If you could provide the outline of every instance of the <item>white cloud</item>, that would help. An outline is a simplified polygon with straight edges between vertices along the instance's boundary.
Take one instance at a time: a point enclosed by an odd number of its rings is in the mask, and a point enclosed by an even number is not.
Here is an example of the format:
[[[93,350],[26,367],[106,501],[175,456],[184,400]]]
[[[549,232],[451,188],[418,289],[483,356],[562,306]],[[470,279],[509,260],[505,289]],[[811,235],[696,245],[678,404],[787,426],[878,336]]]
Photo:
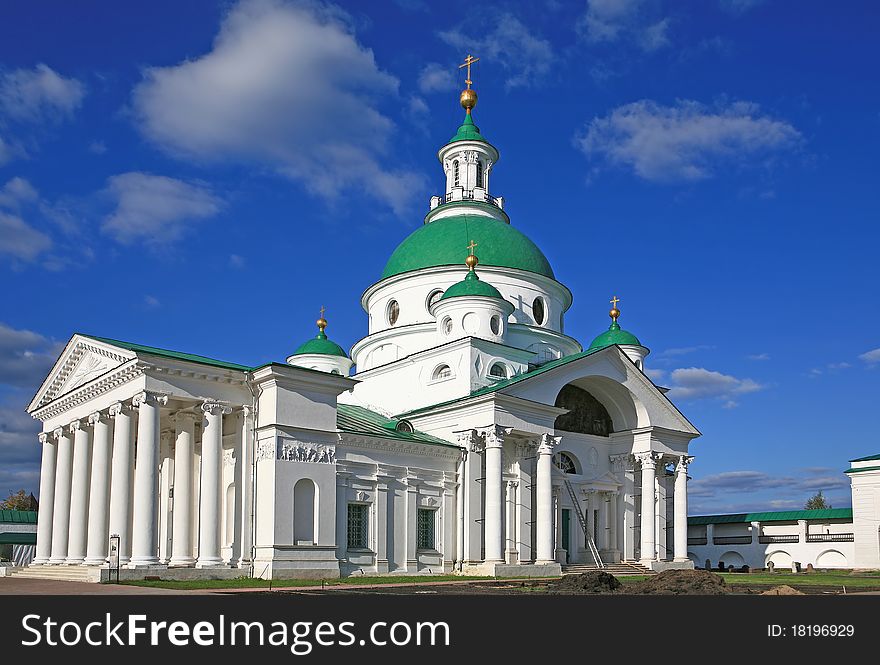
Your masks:
[[[75,79],[63,77],[45,64],[39,64],[32,69],[21,69],[0,73],[0,114],[13,120],[32,122],[42,119],[57,119],[70,115],[80,106],[86,91],[82,83]]]
[[[880,348],[877,348],[864,353],[859,355],[859,359],[868,364],[869,365],[874,365],[880,362]]]
[[[147,308],[158,308],[161,304],[158,298],[154,296],[150,295],[145,295],[144,299],[144,303]]]
[[[239,255],[235,254],[231,254],[229,258],[229,267],[236,269],[241,269],[245,267],[246,263],[245,258]]]
[[[446,92],[455,90],[459,87],[452,67],[445,66],[435,62],[431,62],[426,65],[419,74],[418,84],[420,91],[424,94],[429,94],[435,92]]]
[[[611,43],[623,40],[629,40],[644,51],[651,52],[669,45],[668,31],[670,22],[668,18],[658,19],[655,12],[646,6],[645,0],[588,0],[586,12],[581,18],[577,26],[579,33],[590,43]]]
[[[765,0],[719,0],[719,4],[722,9],[733,14],[742,14],[754,8],[763,4]]]
[[[179,239],[195,221],[214,216],[223,208],[223,202],[203,183],[190,183],[167,177],[138,172],[131,172],[109,177],[107,192],[115,200],[116,208],[103,222],[102,229],[124,245],[140,241],[152,245],[163,245]]]
[[[33,261],[41,254],[49,249],[52,245],[52,241],[49,236],[29,225],[18,216],[0,212],[0,254],[5,254],[17,259],[28,261]]]
[[[553,52],[550,42],[536,35],[534,28],[527,26],[510,14],[500,14],[494,24],[481,25],[480,32],[467,34],[462,27],[438,33],[440,39],[459,51],[476,53],[495,64],[500,64],[507,74],[505,85],[508,88],[536,86],[546,79],[550,73],[553,60]]]
[[[664,380],[667,374],[665,370],[653,368],[645,368],[645,374],[655,383],[659,382]]]
[[[348,15],[333,6],[314,3],[298,5],[274,0],[244,0],[233,7],[224,20],[209,53],[173,66],[148,69],[133,93],[133,111],[141,133],[174,155],[219,163],[231,160],[268,164],[283,175],[302,183],[309,191],[330,199],[347,188],[358,188],[391,206],[397,212],[403,211],[421,184],[421,178],[408,170],[388,171],[384,157],[395,125],[377,109],[380,101],[398,97],[398,79],[378,68],[372,51],[362,46],[353,33]]]
[[[769,353],[763,352],[765,353],[753,354],[747,356],[748,360],[761,361],[770,360],[771,358]]]
[[[798,147],[802,140],[801,134],[787,122],[761,115],[757,105],[746,102],[735,102],[710,108],[696,101],[680,100],[673,106],[662,106],[651,100],[642,100],[616,108],[604,117],[594,118],[576,138],[576,144],[590,159],[603,160],[611,166],[629,169],[643,179],[659,182],[697,181],[713,176],[718,165],[732,162],[746,165],[748,159]]]
[[[100,155],[105,154],[107,150],[106,144],[101,141],[94,141],[89,144],[88,149],[92,154]]]
[[[712,345],[695,345],[695,346],[671,348],[664,350],[657,355],[664,357],[677,357],[701,351],[714,349],[716,347]]]
[[[0,321],[0,385],[24,388],[36,388],[45,377],[61,350],[61,346],[42,335],[25,329],[16,329]]]
[[[675,369],[670,373],[671,387],[668,396],[674,400],[693,400],[709,398],[723,399],[725,408],[732,408],[737,406],[734,396],[760,391],[766,387],[751,379],[743,379],[702,368],[691,367]]]
[[[26,179],[19,177],[12,177],[0,190],[0,207],[16,210],[24,203],[32,202],[38,200],[38,192]]]

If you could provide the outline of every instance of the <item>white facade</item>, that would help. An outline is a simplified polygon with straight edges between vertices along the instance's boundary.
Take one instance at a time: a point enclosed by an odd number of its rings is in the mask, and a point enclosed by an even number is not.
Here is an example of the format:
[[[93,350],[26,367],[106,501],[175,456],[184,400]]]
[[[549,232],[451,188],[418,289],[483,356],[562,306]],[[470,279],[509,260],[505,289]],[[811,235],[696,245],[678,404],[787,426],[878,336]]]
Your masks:
[[[248,367],[132,344],[74,335],[28,409],[42,424],[41,511],[35,565],[102,566],[107,559],[109,535],[120,535],[120,560],[131,570],[213,570],[245,568],[262,577],[330,577],[355,574],[460,572],[529,575],[558,573],[562,564],[631,560],[653,568],[689,566],[686,535],[688,446],[699,433],[642,372],[646,348],[609,346],[587,352],[564,331],[564,315],[572,301],[570,290],[553,278],[521,267],[479,266],[478,276],[501,295],[438,298],[467,274],[464,265],[442,264],[389,276],[366,289],[361,302],[368,316],[368,334],[351,349],[357,372],[347,377],[352,360],[339,356],[294,353],[285,364]],[[448,143],[439,153],[446,180],[446,195],[434,198],[424,223],[442,225],[458,215],[485,216],[494,224],[510,224],[500,199],[489,195],[489,174],[499,157],[496,149],[481,140]]]

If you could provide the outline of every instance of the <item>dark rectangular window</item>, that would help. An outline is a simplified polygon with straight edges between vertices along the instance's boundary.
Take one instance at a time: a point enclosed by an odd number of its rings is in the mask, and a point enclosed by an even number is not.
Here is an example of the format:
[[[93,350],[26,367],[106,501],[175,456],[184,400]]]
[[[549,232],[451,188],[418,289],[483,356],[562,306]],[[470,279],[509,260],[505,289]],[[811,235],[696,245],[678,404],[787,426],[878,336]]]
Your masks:
[[[348,504],[348,511],[347,538],[347,547],[350,549],[365,549],[369,546],[367,540],[368,534],[368,506],[360,504]]]
[[[435,549],[435,510],[425,509],[418,509],[417,540],[417,549]]]

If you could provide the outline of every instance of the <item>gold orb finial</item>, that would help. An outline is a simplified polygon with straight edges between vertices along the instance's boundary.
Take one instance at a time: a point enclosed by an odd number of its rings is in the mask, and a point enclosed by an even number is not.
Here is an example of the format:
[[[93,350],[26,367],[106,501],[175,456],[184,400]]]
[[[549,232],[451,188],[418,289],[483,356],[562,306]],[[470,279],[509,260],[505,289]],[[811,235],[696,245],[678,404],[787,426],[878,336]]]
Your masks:
[[[328,324],[327,320],[324,317],[325,309],[322,304],[320,311],[320,317],[316,322],[317,328],[318,326],[320,332],[323,333]]]
[[[620,311],[617,307],[617,303],[621,301],[615,294],[610,301],[612,305],[612,309],[610,310],[609,315],[615,323],[620,315]]]
[[[466,111],[468,115],[475,106],[477,102],[477,93],[471,89],[472,82],[471,77],[471,65],[480,60],[480,58],[476,58],[468,53],[463,64],[459,65],[459,69],[467,68],[465,83],[467,87],[461,92],[460,99],[460,104]]]
[[[479,244],[471,240],[467,248],[469,250],[469,254],[466,259],[465,264],[472,272],[479,263],[478,257],[474,253],[474,248]]]

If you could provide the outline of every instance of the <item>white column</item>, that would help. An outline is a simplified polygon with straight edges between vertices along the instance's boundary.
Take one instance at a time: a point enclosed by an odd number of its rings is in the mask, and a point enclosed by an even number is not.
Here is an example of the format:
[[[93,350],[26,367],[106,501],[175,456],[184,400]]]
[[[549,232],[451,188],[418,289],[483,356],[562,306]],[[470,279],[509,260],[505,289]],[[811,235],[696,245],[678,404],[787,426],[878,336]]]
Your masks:
[[[72,466],[72,437],[60,427],[54,430],[53,434],[56,440],[57,454],[55,493],[53,507],[53,533],[50,564],[63,564],[67,556],[69,536],[71,486]]]
[[[502,453],[505,430],[501,428],[491,428],[485,432],[485,461],[486,465],[485,482],[485,557],[486,562],[503,562],[502,523],[503,510],[502,497]]]
[[[41,467],[39,500],[41,507],[37,530],[37,541],[35,558],[30,565],[43,565],[48,563],[51,557],[51,552],[56,474],[57,446],[51,435],[45,432],[38,435],[41,446]]]
[[[609,549],[613,552],[619,552],[620,548],[618,537],[618,492],[611,492],[609,500],[609,538],[610,542]]]
[[[89,416],[89,422],[92,426],[93,436],[91,481],[89,495],[88,539],[85,565],[103,565],[107,558],[109,547],[108,528],[110,485],[111,440],[108,416],[96,411]]]
[[[132,480],[134,466],[133,453],[133,433],[131,407],[118,402],[109,408],[109,416],[114,419],[109,520],[109,535],[119,535],[119,565],[127,565],[131,557]]]
[[[220,566],[223,562],[220,554],[221,530],[221,484],[222,462],[222,417],[232,412],[231,408],[218,402],[206,401],[201,407],[204,414],[202,442],[202,457],[200,483],[199,522],[199,556],[196,564],[197,568]]]
[[[563,546],[563,530],[562,507],[560,498],[561,490],[560,486],[553,486],[553,498],[555,518],[555,559],[562,564],[566,564],[565,552]]]
[[[196,414],[192,412],[182,411],[176,413],[173,419],[175,431],[174,467],[172,533],[172,554],[169,565],[174,566],[192,566],[195,562],[193,555],[193,487],[194,435]]]
[[[336,499],[336,542],[337,558],[341,563],[347,560],[347,550],[348,546],[347,539],[348,504],[347,500],[348,480],[348,474],[337,472]]]
[[[552,458],[553,450],[557,443],[557,439],[549,434],[543,434],[538,448],[536,504],[535,518],[536,522],[536,563],[543,564],[554,562],[554,548],[555,542],[553,530],[554,514],[552,492]]]
[[[646,562],[654,560],[655,556],[655,487],[656,457],[654,452],[646,452],[635,455],[641,463],[642,470],[641,519],[641,561]]]
[[[693,458],[685,455],[680,457],[675,469],[674,500],[674,521],[673,525],[674,539],[674,560],[681,562],[688,560],[687,551],[687,473],[688,467]]]
[[[159,555],[160,563],[167,565],[171,555],[171,540],[173,535],[171,522],[172,518],[172,505],[171,494],[173,486],[173,465],[172,430],[165,429],[160,432],[159,500],[159,513],[158,534]]]
[[[610,528],[609,519],[609,492],[602,492],[600,495],[600,538],[601,544],[600,549],[606,551],[610,549],[610,536],[609,532]]]
[[[132,544],[132,553],[129,568],[159,566],[158,547],[158,515],[159,481],[158,467],[159,463],[160,412],[159,407],[167,403],[167,396],[147,392],[143,392],[134,397],[133,405],[138,408],[138,422],[133,511]]]
[[[90,448],[89,433],[82,425],[81,421],[77,420],[70,424],[70,429],[73,435],[73,458],[71,488],[69,532],[68,552],[66,560],[67,565],[83,564],[86,554],[88,527],[89,491],[90,473]]]
[[[511,480],[506,483],[506,535],[506,551],[505,560],[510,564],[517,564],[516,555],[517,551],[516,542],[516,509],[515,511],[517,482]]]
[[[253,418],[253,408],[249,406],[243,406],[241,414],[240,450],[237,462],[236,471],[236,488],[241,494],[240,537],[239,535],[240,553],[237,567],[244,568],[250,565],[252,554],[253,517],[252,513],[253,499],[253,471],[254,467],[253,432],[252,422]]]
[[[389,572],[388,549],[388,482],[393,480],[389,476],[377,474],[376,488],[373,519],[374,525],[377,572],[382,573]]]
[[[409,572],[418,572],[417,545],[417,521],[418,497],[420,492],[419,481],[409,477],[405,482],[405,491],[404,496],[405,502],[406,538],[406,570]]]
[[[592,489],[586,489],[583,493],[585,497],[585,506],[584,510],[586,518],[587,531],[589,535],[589,538],[593,539],[596,546],[598,549],[598,544],[595,537],[597,530],[594,523],[595,519],[594,510],[596,491]],[[589,548],[587,542],[583,542],[583,546]]]

